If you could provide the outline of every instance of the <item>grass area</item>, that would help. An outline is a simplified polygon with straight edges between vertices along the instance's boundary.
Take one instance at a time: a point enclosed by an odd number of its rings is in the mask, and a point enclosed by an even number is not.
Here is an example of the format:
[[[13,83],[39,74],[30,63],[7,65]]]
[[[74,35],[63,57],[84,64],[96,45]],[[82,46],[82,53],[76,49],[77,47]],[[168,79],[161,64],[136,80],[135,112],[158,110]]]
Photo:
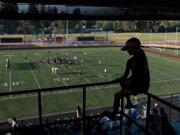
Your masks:
[[[0,59],[1,57],[0,66],[0,92],[8,92],[15,91],[32,89],[47,88],[59,86],[64,86],[99,82],[112,80],[120,76],[124,71],[126,60],[131,57],[125,52],[120,51],[120,48],[76,48],[72,49],[64,49],[24,50],[0,51]],[[147,54],[151,76],[151,81],[150,92],[157,95],[175,93],[179,92],[180,82],[180,61],[157,56],[158,55]],[[18,118],[34,116],[38,116],[37,95],[20,95],[13,97],[0,97],[0,120],[7,120],[8,117],[15,116]],[[44,115],[47,114],[66,111],[75,110],[76,105],[82,105],[82,89],[78,89],[73,92],[71,91],[58,91],[45,93],[42,97],[42,110]],[[118,85],[111,85],[106,87],[105,86],[88,88],[87,97],[87,107],[94,107],[112,105],[114,91],[120,90],[119,89]],[[51,68],[53,66],[47,63],[47,57],[56,57],[73,59],[76,55],[78,63],[69,65],[67,69],[64,64],[59,64],[55,65],[59,68],[59,75],[57,76],[52,75]],[[6,57],[10,57],[11,61],[11,67],[7,72],[5,68],[5,61]],[[24,61],[27,55],[28,61]],[[82,74],[79,74],[80,70],[82,70]],[[100,60],[102,64],[98,64]]]

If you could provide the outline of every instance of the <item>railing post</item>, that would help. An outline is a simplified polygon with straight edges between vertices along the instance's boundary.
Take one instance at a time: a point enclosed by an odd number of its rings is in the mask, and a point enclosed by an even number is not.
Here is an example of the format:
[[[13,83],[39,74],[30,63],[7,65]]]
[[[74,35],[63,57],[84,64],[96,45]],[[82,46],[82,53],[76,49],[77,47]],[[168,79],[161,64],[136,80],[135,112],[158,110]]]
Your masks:
[[[86,88],[84,85],[83,90],[83,135],[86,135]]]
[[[146,125],[145,126],[146,130],[145,135],[149,135],[149,117],[150,113],[151,101],[151,96],[149,94],[147,100],[147,104],[146,117]]]
[[[122,96],[120,104],[121,106],[120,114],[121,112],[120,117],[120,135],[123,135],[123,115],[124,111],[123,113],[124,107],[124,96],[123,98]]]
[[[171,107],[169,107],[169,121],[171,121]],[[172,105],[173,95],[174,94],[171,94],[170,104],[171,103]]]
[[[42,126],[42,111],[41,98],[41,91],[38,91],[38,104],[39,118],[39,124],[41,128]]]

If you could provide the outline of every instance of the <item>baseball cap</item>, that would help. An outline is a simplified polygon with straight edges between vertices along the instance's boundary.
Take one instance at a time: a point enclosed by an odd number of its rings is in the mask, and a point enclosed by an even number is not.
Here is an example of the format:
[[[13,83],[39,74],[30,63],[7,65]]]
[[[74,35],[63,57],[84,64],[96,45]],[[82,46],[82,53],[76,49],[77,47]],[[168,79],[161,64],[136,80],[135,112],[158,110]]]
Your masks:
[[[122,47],[121,50],[125,51],[130,47],[136,48],[137,49],[141,47],[141,43],[139,39],[135,38],[129,38],[131,39],[127,40],[125,46]]]

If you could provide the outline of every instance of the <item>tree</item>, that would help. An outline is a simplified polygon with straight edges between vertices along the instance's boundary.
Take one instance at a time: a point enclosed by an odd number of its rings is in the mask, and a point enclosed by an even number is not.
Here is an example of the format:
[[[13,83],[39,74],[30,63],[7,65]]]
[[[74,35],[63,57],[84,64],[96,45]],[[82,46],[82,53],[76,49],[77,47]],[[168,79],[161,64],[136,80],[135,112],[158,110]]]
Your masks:
[[[40,14],[46,14],[46,9],[45,5],[41,5],[40,8]]]
[[[6,2],[2,2],[1,7],[1,13],[5,13],[9,14],[10,13],[17,14],[18,12],[18,10],[17,3],[13,1],[10,1]]]
[[[76,16],[81,15],[81,11],[80,8],[75,8],[73,11],[73,15],[78,15]]]
[[[38,14],[38,9],[36,4],[32,3],[30,3],[28,7],[28,12],[27,10],[28,13],[33,15]]]

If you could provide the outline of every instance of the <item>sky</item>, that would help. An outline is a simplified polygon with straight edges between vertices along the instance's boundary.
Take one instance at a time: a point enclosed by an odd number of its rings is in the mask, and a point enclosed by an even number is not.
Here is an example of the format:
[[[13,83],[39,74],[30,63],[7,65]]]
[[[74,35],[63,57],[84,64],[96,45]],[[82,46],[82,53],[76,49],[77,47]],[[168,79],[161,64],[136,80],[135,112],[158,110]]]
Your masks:
[[[96,7],[80,6],[74,6],[58,5],[46,5],[46,7],[51,6],[56,6],[58,10],[58,13],[61,13],[63,11],[64,13],[68,13],[70,14],[74,12],[72,11],[76,8],[79,8],[81,10],[81,14],[92,14],[96,13],[96,15],[106,14],[107,15],[113,15],[114,13],[119,14],[123,13],[121,12],[123,11],[118,8],[106,7]],[[20,5],[19,3],[18,10],[19,8],[19,12],[25,11],[26,12],[28,8],[28,5],[26,4],[21,3]]]

